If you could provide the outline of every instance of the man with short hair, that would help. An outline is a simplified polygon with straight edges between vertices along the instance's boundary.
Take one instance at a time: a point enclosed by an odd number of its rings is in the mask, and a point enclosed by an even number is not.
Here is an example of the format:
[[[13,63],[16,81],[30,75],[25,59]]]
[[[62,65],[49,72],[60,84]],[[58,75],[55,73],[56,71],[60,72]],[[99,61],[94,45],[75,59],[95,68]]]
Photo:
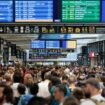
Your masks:
[[[48,105],[48,104],[47,100],[41,97],[34,97],[30,99],[27,105]]]
[[[91,78],[87,80],[85,84],[85,92],[91,95],[89,96],[92,98],[85,100],[85,101],[80,104],[82,105],[96,105],[94,101],[105,101],[104,97],[101,96],[100,89],[100,85],[99,81],[94,78]]]
[[[16,71],[13,76],[13,83],[11,87],[13,89],[14,97],[18,97],[18,89],[17,91],[18,86],[22,81],[23,78],[22,77],[21,73]]]
[[[55,100],[56,100],[61,104],[59,105],[63,105],[63,102],[66,96],[67,90],[65,86],[61,84],[61,85],[56,86],[54,93]]]

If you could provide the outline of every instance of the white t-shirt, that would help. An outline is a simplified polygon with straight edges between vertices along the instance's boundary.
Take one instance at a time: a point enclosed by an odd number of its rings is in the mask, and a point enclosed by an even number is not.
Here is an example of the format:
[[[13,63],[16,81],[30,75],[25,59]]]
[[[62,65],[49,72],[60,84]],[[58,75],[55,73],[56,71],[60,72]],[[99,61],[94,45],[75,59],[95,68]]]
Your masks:
[[[18,91],[17,90],[19,83],[12,83],[14,84],[10,87],[13,89],[14,97],[18,97]]]
[[[38,84],[39,88],[39,90],[37,96],[41,97],[46,98],[50,96],[50,94],[48,86],[50,82],[49,80],[44,80],[46,81],[43,81]]]
[[[93,96],[92,95],[91,99],[88,99],[83,101],[82,101],[80,105],[97,105],[91,100],[92,99],[99,101],[104,100],[105,100],[100,94],[98,95]]]

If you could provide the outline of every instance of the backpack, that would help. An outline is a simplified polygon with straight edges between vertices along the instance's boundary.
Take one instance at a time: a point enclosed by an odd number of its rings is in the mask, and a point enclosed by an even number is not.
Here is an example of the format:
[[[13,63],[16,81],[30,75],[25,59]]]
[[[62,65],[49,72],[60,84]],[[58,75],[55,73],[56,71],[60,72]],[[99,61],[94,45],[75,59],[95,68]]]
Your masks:
[[[91,99],[96,105],[105,105],[105,100],[97,101],[99,100]]]

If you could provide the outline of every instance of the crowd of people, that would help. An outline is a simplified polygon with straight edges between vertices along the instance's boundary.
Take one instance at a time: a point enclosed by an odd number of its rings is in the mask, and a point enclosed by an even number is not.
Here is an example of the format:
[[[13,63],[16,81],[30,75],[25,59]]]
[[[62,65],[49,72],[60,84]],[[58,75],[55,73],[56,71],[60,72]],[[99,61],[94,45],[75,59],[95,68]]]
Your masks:
[[[99,66],[100,67],[96,67],[92,68],[83,66],[79,67],[67,66],[42,66],[28,67],[26,68],[19,65],[14,65],[16,66],[1,66],[0,69],[0,105],[105,105],[105,70]]]

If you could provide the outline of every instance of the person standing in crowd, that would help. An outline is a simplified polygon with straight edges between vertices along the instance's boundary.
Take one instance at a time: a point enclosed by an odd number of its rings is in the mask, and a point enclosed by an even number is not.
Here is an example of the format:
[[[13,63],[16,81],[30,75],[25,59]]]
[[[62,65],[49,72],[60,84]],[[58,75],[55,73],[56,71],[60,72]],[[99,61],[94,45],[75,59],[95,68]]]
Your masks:
[[[4,76],[4,80],[5,80],[7,85],[10,86],[12,85],[12,81],[11,76],[10,74],[5,74]]]
[[[63,103],[67,93],[67,90],[65,86],[61,84],[61,85],[56,86],[56,90],[55,88],[54,94],[55,100],[57,100],[60,104],[58,105],[63,105]]]
[[[0,84],[0,105],[13,105],[13,91],[11,87],[3,84]]]
[[[20,99],[21,96],[24,95],[25,95],[26,88],[24,84],[19,84],[17,89],[18,93],[18,97],[14,97],[14,105],[18,105],[18,103]]]
[[[91,78],[87,80],[85,86],[86,86],[85,89],[86,87],[85,92],[89,94],[90,94],[90,99],[86,100],[85,101],[80,104],[82,105],[96,105],[95,101],[99,102],[104,101],[105,101],[105,100],[104,96],[103,98],[100,92],[100,85],[99,81],[94,78]]]
[[[46,101],[47,100],[41,97],[34,97],[30,99],[27,105],[48,105],[48,102]]]
[[[39,90],[37,96],[45,98],[47,98],[51,96],[49,89],[49,82],[50,84],[49,76],[46,71],[45,73],[44,71],[42,79],[43,77],[44,80],[38,84],[39,88]]]
[[[72,74],[71,76],[70,74],[69,81],[70,86],[69,87],[72,92],[76,87],[77,77],[76,76]]]
[[[14,75],[13,76],[13,83],[11,87],[12,87],[14,93],[14,97],[18,97],[18,91],[17,90],[19,83],[21,83],[23,78],[22,77],[21,73],[19,71],[15,71]]]
[[[63,105],[79,105],[79,104],[78,100],[74,97],[69,97],[65,99]]]
[[[83,90],[80,88],[75,88],[73,92],[72,91],[72,96],[73,96],[80,102],[84,101],[85,97]]]
[[[24,83],[27,87],[28,89],[32,83],[33,85],[33,78],[30,71],[27,71],[24,76]]]
[[[69,87],[69,79],[67,75],[63,75],[62,78],[62,84],[65,85],[65,86],[67,90],[66,96],[70,96],[71,94],[71,89]]]
[[[51,94],[51,103],[50,101],[51,104],[49,105],[59,105],[59,103],[56,99],[55,101],[54,92],[55,90],[57,85],[60,85],[61,83],[60,79],[54,76],[55,77],[49,76],[51,77],[50,80],[51,81],[49,85],[49,89]]]

